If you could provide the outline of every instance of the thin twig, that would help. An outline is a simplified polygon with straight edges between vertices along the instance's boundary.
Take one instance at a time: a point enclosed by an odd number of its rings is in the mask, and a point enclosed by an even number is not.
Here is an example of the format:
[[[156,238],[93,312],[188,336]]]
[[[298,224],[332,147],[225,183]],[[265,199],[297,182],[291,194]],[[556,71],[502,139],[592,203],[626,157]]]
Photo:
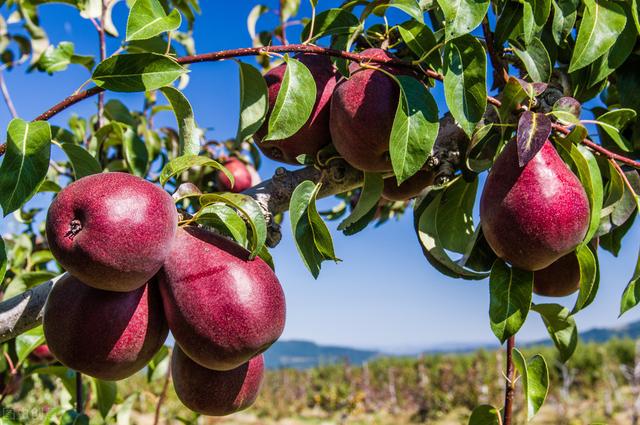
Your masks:
[[[507,369],[505,383],[505,400],[503,416],[503,425],[511,425],[512,423],[513,402],[515,389],[515,370],[512,356],[512,352],[515,346],[515,336],[511,336],[507,341],[506,355]]]
[[[18,115],[12,100],[2,72],[0,72],[0,89],[5,102],[13,118],[17,118]]]
[[[107,8],[104,0],[101,0],[101,13],[100,24],[98,28],[99,41],[100,57],[101,62],[106,59],[106,47],[105,26],[106,14]],[[104,106],[105,96],[104,92],[98,93],[98,108],[97,125],[97,129],[101,128],[104,123]]]
[[[161,407],[164,402],[170,381],[171,373],[170,361],[169,364],[163,386],[156,405],[153,425],[158,425],[160,419]]]
[[[488,19],[486,15],[482,22],[482,28],[490,60],[494,69],[494,79],[495,77],[494,85],[497,87],[503,87],[508,81],[509,77],[507,69],[501,56],[503,52],[499,51],[496,51],[493,37],[494,35],[490,28]]]
[[[205,62],[214,62],[232,58],[261,55],[271,53],[310,53],[337,57],[360,63],[380,63],[389,66],[412,69],[430,78],[440,81],[444,79],[443,75],[431,69],[423,69],[416,64],[398,59],[383,59],[355,53],[305,44],[297,44],[295,45],[255,47],[235,49],[181,57],[176,59],[177,63],[184,65]],[[85,99],[105,91],[102,87],[93,87],[87,90],[73,94],[35,118],[35,121],[49,119],[65,109]],[[609,158],[615,159],[632,167],[640,169],[640,163],[609,151],[603,147],[587,139],[581,142],[591,149],[604,155]],[[502,102],[491,96],[487,96],[487,102],[500,108]],[[552,128],[565,134],[570,133],[569,129],[558,124],[554,124]],[[0,157],[4,154],[6,148],[5,144],[0,144]]]

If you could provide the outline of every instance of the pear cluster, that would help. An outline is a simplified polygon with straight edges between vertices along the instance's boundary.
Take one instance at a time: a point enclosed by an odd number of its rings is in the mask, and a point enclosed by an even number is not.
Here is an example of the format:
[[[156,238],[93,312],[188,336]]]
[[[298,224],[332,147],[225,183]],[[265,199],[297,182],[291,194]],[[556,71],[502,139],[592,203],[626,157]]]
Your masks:
[[[383,64],[393,59],[388,52],[376,47],[360,52],[364,56],[384,62],[371,65],[380,69],[372,69],[353,62],[349,69],[351,74],[349,78],[341,77],[327,55],[301,54],[294,56],[309,69],[314,78],[317,90],[316,101],[309,119],[298,132],[284,140],[265,140],[267,133],[267,123],[255,135],[258,146],[267,157],[286,163],[297,164],[297,156],[305,155],[315,158],[319,151],[332,144],[345,161],[358,170],[372,172],[391,172],[392,168],[389,151],[392,126],[399,99],[399,86],[388,74],[399,75],[402,70]],[[432,171],[422,170],[399,186],[394,176],[385,180],[383,197],[392,201],[402,201],[415,197],[426,187],[432,185],[435,177]],[[278,66],[266,73],[265,78],[269,91],[269,115],[274,108],[286,69],[287,63]]]
[[[480,215],[484,236],[497,256],[521,269],[534,272],[534,293],[547,296],[563,296],[571,294],[579,288],[580,272],[575,250],[586,236],[590,219],[590,206],[585,190],[577,177],[560,157],[551,142],[547,140],[537,154],[523,167],[519,166],[516,140],[512,140],[506,146],[491,168],[480,200]]]
[[[94,377],[106,380],[118,380],[130,376],[144,367],[162,347],[170,330],[176,341],[171,360],[174,386],[179,399],[190,409],[206,415],[226,415],[250,406],[257,396],[264,373],[263,353],[282,333],[285,321],[285,299],[280,283],[271,268],[260,258],[252,259],[244,248],[212,232],[196,227],[177,228],[178,216],[172,198],[159,187],[138,177],[123,173],[103,173],[79,179],[61,191],[50,206],[46,222],[46,233],[51,252],[67,272],[53,286],[45,306],[43,322],[48,349],[65,366]]]

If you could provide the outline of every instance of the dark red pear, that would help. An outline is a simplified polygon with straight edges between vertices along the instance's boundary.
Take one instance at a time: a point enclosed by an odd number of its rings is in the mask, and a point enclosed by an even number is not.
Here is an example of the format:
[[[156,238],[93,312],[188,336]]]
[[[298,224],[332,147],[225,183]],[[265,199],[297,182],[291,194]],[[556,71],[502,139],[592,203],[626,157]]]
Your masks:
[[[382,71],[364,68],[353,62],[350,66],[351,77],[340,81],[336,87],[332,96],[330,122],[331,138],[336,149],[349,164],[360,170],[375,172],[388,171],[392,169],[389,153],[389,143],[392,126],[399,98],[399,88],[396,82]],[[391,56],[383,49],[366,49],[360,54],[379,59],[392,60]],[[389,73],[398,74],[398,70],[378,63],[371,66],[379,66]]]
[[[86,285],[69,274],[65,275],[55,283],[49,295],[45,306],[43,320],[44,332],[48,347],[53,354],[61,363],[70,368],[103,380],[119,380],[130,376],[145,366],[162,346],[168,334],[168,327],[164,316],[161,299],[155,281],[130,292],[118,292],[99,290]]]
[[[31,364],[45,364],[53,362],[56,360],[49,348],[47,344],[41,344],[34,349],[28,356]]]
[[[523,167],[519,167],[516,143],[513,139],[505,147],[491,169],[485,184],[480,203],[480,217],[485,238],[498,257],[521,269],[533,271],[544,269],[573,250],[581,243],[586,234],[589,225],[590,209],[587,195],[579,180],[562,160],[551,143],[547,140],[537,155]]]
[[[533,292],[541,296],[558,297],[562,297],[570,295],[579,290],[580,284],[580,269],[578,260],[576,254],[573,252],[562,257],[547,267],[538,271],[534,272],[534,285]]]
[[[235,243],[201,228],[187,227],[178,231],[170,254],[158,275],[167,321],[177,343],[188,356],[206,368],[218,370],[229,370],[237,367],[268,348],[282,333],[285,322],[285,300],[283,291],[276,276],[270,267],[259,257],[249,261],[249,252]]]
[[[217,172],[217,178],[220,189],[224,191],[230,191],[235,193],[239,193],[244,191],[252,186],[253,177],[246,164],[237,158],[233,157],[224,162],[224,165],[234,178],[234,182],[233,185],[224,172],[220,171]]]
[[[207,369],[190,359],[179,347],[175,346],[172,356],[171,365],[174,386],[177,396],[185,406],[198,413],[211,416],[222,416],[231,414],[250,407],[255,401],[259,392],[264,373],[264,364],[263,355],[259,355],[232,370],[224,371],[218,371]]]
[[[113,291],[130,291],[141,287],[159,270],[169,250],[177,228],[177,212],[171,196],[159,187],[143,179],[124,173],[112,172],[91,175],[74,182],[59,192],[49,208],[46,223],[46,233],[50,248],[57,261],[70,273],[91,287]]]
[[[426,188],[434,184],[435,175],[432,171],[420,170],[415,174],[398,186],[397,181],[395,177],[391,177],[384,180],[384,185],[382,195],[385,199],[392,201],[405,201],[417,196]]]
[[[268,124],[268,119],[276,101],[286,69],[286,63],[279,65],[265,74],[265,78],[269,93],[269,112],[266,123],[256,132],[257,145],[264,154],[270,158],[279,161],[292,164],[299,164],[296,158],[303,154],[315,156],[319,150],[331,142],[329,126],[330,100],[337,82],[338,74],[329,57],[324,55],[306,54],[300,54],[293,57],[305,65],[313,75],[317,90],[316,101],[311,114],[305,125],[293,135],[283,140],[262,140],[267,136]]]

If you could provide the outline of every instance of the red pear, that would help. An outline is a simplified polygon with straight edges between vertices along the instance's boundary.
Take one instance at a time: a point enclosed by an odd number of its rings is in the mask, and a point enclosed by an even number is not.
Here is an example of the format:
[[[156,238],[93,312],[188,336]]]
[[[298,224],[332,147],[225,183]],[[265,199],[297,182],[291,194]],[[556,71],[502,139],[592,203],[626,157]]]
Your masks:
[[[331,103],[330,130],[333,143],[336,149],[349,164],[360,170],[375,172],[388,171],[392,169],[389,153],[389,143],[392,126],[399,98],[399,88],[396,82],[383,72],[362,67],[353,62],[350,66],[351,77],[342,81],[336,86]],[[382,49],[367,49],[360,54],[381,59],[392,59],[390,55]],[[378,66],[390,73],[398,73],[397,69],[375,63],[371,66]]]
[[[498,257],[521,269],[533,271],[544,269],[560,258],[574,250],[581,243],[587,232],[590,216],[590,209],[587,195],[579,180],[562,160],[551,143],[547,140],[536,156],[521,168],[518,163],[516,141],[512,140],[506,146],[492,167],[486,181],[480,203],[480,217],[485,238]]]
[[[231,414],[247,408],[254,403],[259,392],[264,373],[264,363],[262,354],[231,370],[225,371],[215,371],[203,367],[189,358],[179,347],[175,346],[173,351],[171,366],[175,391],[182,403],[191,410],[201,414],[213,416],[222,416]]]
[[[269,266],[259,257],[249,261],[249,252],[234,242],[200,228],[189,227],[178,230],[171,252],[158,275],[165,312],[170,329],[177,343],[188,356],[201,365],[210,369],[221,370],[234,369],[268,348],[282,333],[285,322],[285,304],[284,293],[276,276]]]
[[[46,223],[46,233],[50,248],[57,261],[70,273],[85,283],[95,288],[114,291],[130,291],[142,286],[159,270],[170,248],[177,226],[177,212],[171,196],[159,187],[145,180],[125,173],[113,172],[92,175],[82,178],[60,191],[49,208]]]
[[[384,185],[382,195],[385,199],[392,201],[405,201],[417,196],[426,188],[434,184],[435,174],[431,171],[421,170],[398,186],[397,181],[395,177],[391,177],[384,180]]]
[[[224,172],[220,171],[217,172],[217,178],[220,189],[224,191],[230,191],[235,193],[239,193],[244,191],[252,186],[253,175],[249,170],[246,164],[237,158],[233,157],[224,162],[224,165],[234,178],[234,182],[233,185]]]
[[[162,304],[155,281],[130,292],[115,292],[96,289],[86,285],[69,274],[65,274],[53,287],[46,302],[43,319],[45,337],[49,348],[55,357],[65,366],[94,377],[106,380],[118,380],[126,378],[144,367],[162,346],[168,334],[168,328],[163,312]]]
[[[55,361],[55,357],[51,352],[47,344],[41,344],[32,351],[28,356],[31,364],[45,364],[50,363]]]
[[[269,116],[274,107],[286,69],[287,64],[282,64],[274,68],[265,74],[265,78],[269,92],[269,114],[265,123],[256,133],[257,145],[265,155],[275,160],[292,164],[299,164],[296,158],[303,154],[315,156],[319,150],[331,142],[329,126],[330,100],[337,82],[338,74],[328,56],[311,54],[300,54],[293,57],[304,64],[310,71],[314,78],[317,90],[316,101],[311,114],[306,124],[295,134],[284,140],[263,140],[267,134]]]
[[[542,296],[557,297],[562,297],[567,296],[579,290],[580,284],[580,269],[578,260],[576,254],[572,252],[560,258],[549,266],[534,273],[534,293]]]

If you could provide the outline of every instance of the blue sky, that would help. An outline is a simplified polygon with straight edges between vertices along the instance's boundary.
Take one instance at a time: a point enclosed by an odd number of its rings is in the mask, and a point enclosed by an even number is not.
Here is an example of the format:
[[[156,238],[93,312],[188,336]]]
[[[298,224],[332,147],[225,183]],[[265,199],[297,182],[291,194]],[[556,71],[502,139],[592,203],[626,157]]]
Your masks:
[[[287,324],[283,339],[305,339],[325,343],[399,350],[407,350],[450,343],[483,343],[496,341],[489,327],[488,312],[489,301],[488,282],[467,282],[442,276],[429,265],[422,254],[412,227],[412,216],[409,211],[401,220],[376,228],[369,228],[354,236],[346,237],[335,230],[337,223],[330,223],[337,254],[343,260],[340,264],[324,263],[319,279],[314,280],[300,261],[289,231],[288,216],[284,224],[283,241],[273,252],[279,277],[285,289],[288,305]],[[190,83],[185,93],[193,105],[199,126],[212,128],[209,137],[222,139],[234,136],[238,117],[239,95],[237,67],[233,61],[193,65]],[[576,317],[580,329],[603,326],[617,326],[640,318],[640,309],[633,310],[618,321],[617,316],[620,296],[634,269],[640,235],[637,223],[630,231],[620,257],[616,259],[601,250],[601,288],[595,303]],[[51,76],[35,73],[25,76],[23,67],[6,74],[6,80],[21,118],[31,119],[77,89],[90,76],[84,68],[72,66],[68,71]],[[203,0],[203,12],[195,25],[196,51],[203,52],[249,46],[251,42],[246,27],[246,16],[256,1],[216,2]],[[69,40],[75,42],[78,54],[97,54],[97,36],[91,23],[79,17],[75,9],[62,5],[40,6],[41,21],[53,43]],[[519,337],[524,340],[543,338],[546,332],[539,317],[532,312]],[[96,98],[74,106],[53,119],[53,123],[64,125],[72,112],[87,116],[95,111]],[[123,1],[114,10],[114,22],[123,35],[128,9]],[[143,100],[141,94],[115,95],[133,108],[139,108]],[[11,118],[4,104],[0,104],[0,127],[5,128]],[[269,178],[277,164],[267,160],[260,171],[263,178]],[[446,110],[440,84],[433,90],[442,112]],[[320,0],[319,10],[339,4],[332,0]],[[309,16],[309,3],[303,0],[301,15]],[[113,52],[120,44],[111,38],[108,51]],[[574,296],[559,300],[569,306],[573,304]],[[13,227],[8,217],[1,228]],[[556,300],[536,298],[535,302],[552,302]],[[275,21],[275,14],[260,22]],[[165,114],[166,123],[171,123],[172,115]],[[296,31],[292,28],[290,40],[295,40]],[[276,1],[269,0],[264,2],[274,7]],[[322,201],[323,206],[331,205],[330,201]]]

